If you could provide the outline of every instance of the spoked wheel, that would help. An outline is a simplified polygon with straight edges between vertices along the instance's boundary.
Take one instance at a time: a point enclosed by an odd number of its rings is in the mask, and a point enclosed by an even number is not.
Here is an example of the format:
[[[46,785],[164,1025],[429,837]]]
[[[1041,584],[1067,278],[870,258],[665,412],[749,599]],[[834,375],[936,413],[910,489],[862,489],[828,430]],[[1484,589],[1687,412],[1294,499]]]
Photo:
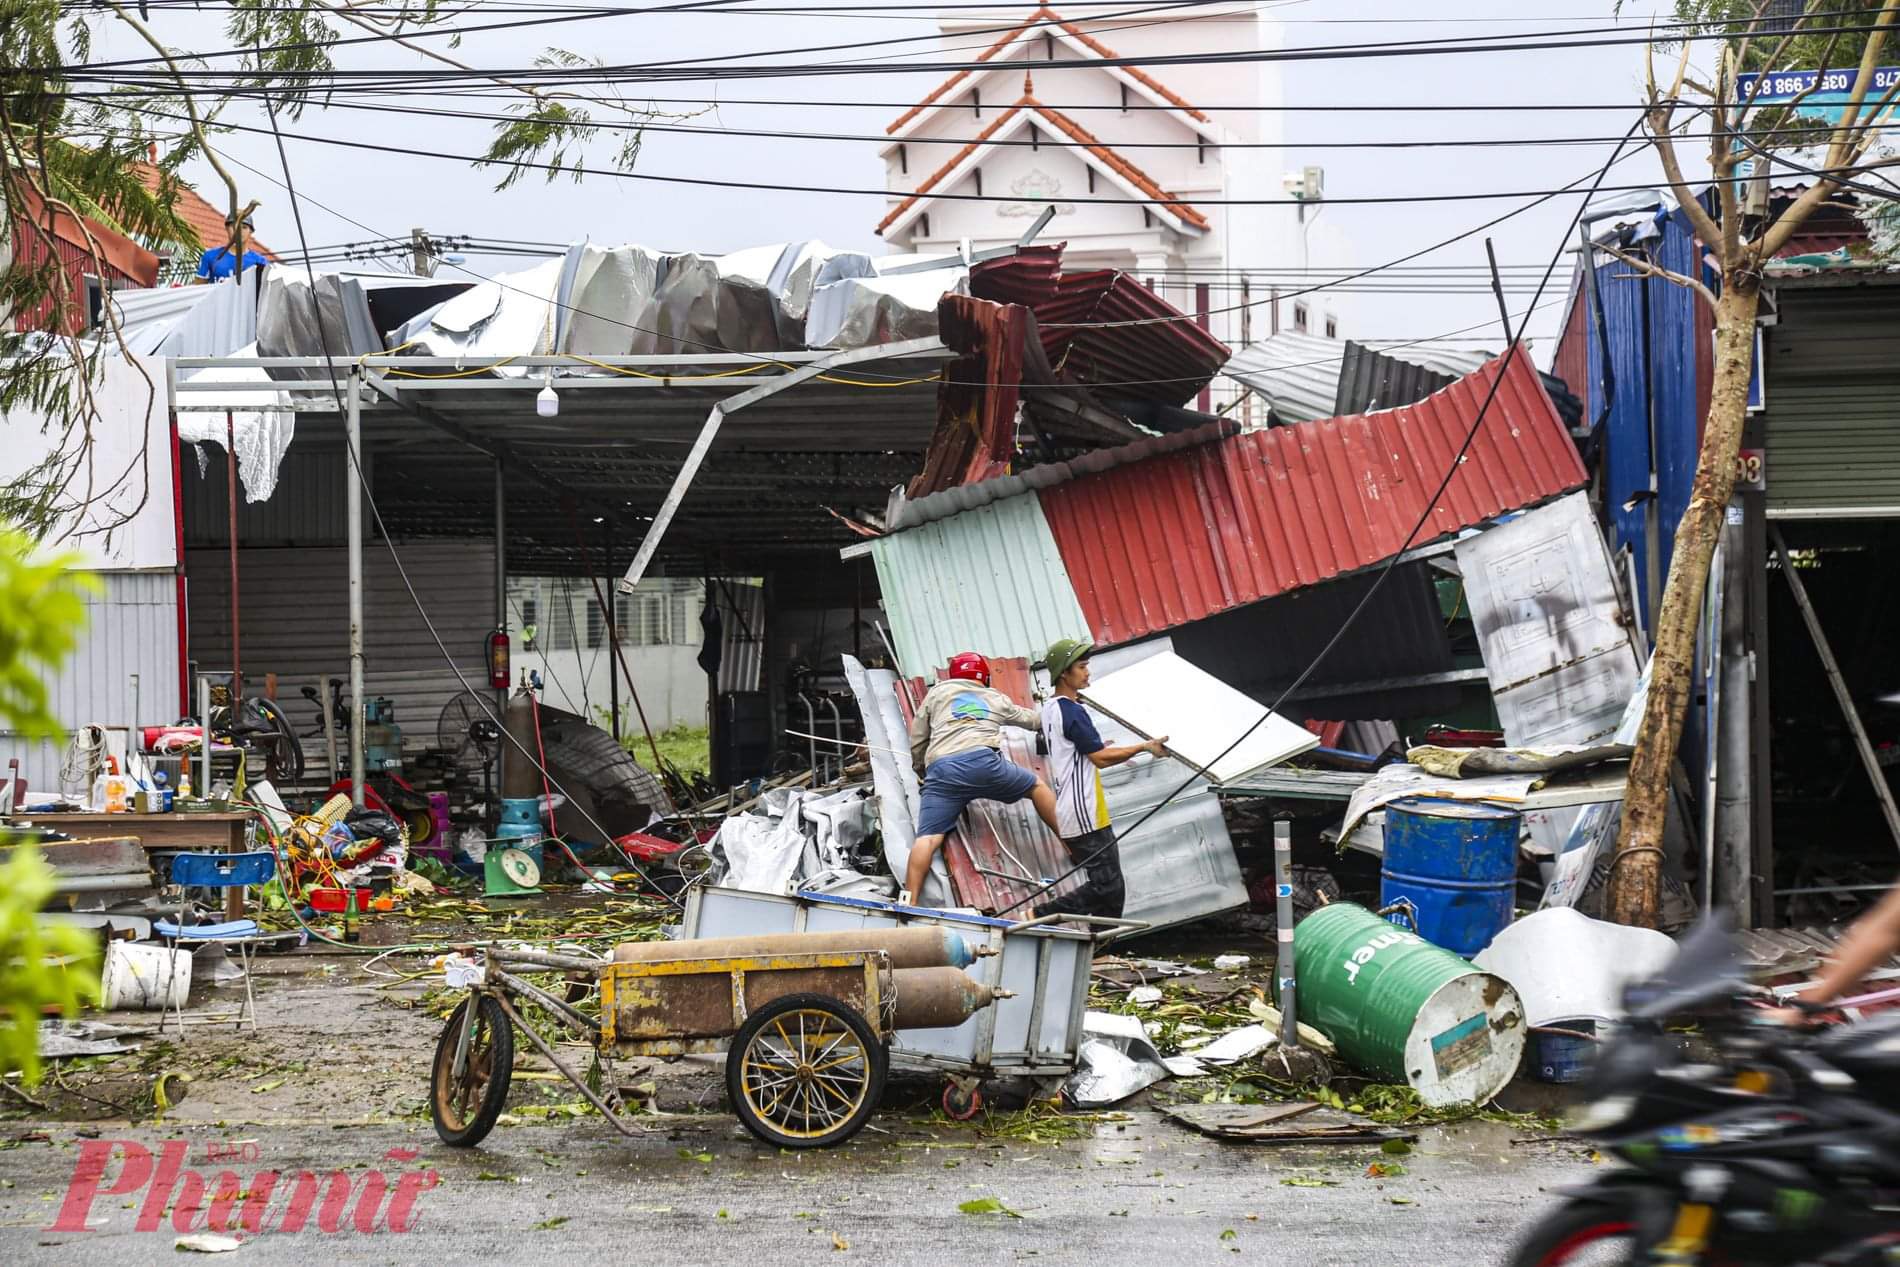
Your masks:
[[[1598,1201],[1572,1201],[1545,1216],[1519,1243],[1510,1261],[1511,1267],[1610,1267],[1647,1261],[1638,1244],[1636,1223],[1630,1211]]]
[[[444,1143],[459,1147],[474,1147],[491,1131],[504,1106],[512,1074],[514,1043],[511,1025],[498,1000],[487,995],[471,996],[454,1010],[438,1042],[431,1077],[431,1110],[435,1129]],[[459,1079],[454,1076],[455,1055],[469,1007],[477,1006],[475,1031],[470,1037],[464,1073]]]
[[[857,1133],[877,1107],[887,1074],[888,1053],[863,1017],[852,1007],[826,995],[803,993],[775,1000],[750,1016],[732,1041],[727,1062],[727,1089],[736,1116],[754,1134],[768,1144],[790,1148],[826,1147],[842,1143]]]

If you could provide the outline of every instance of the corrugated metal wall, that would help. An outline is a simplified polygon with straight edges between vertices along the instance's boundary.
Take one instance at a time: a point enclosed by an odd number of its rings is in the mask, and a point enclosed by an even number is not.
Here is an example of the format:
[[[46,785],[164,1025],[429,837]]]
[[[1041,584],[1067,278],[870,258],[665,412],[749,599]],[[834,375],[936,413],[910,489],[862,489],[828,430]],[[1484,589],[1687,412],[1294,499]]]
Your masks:
[[[1604,503],[1611,517],[1617,548],[1628,546],[1634,554],[1646,629],[1653,623],[1648,595],[1660,592],[1671,555],[1675,531],[1686,508],[1694,476],[1700,432],[1697,297],[1687,289],[1660,279],[1634,279],[1628,265],[1614,260],[1596,267],[1594,280],[1602,304],[1614,390],[1605,426],[1603,469],[1605,473]],[[1651,252],[1659,266],[1692,275],[1701,268],[1695,241],[1685,217],[1679,212],[1663,222],[1663,235]],[[1584,327],[1588,358],[1586,419],[1604,416],[1603,350],[1594,312],[1585,310]],[[1649,574],[1652,468],[1655,486],[1656,555],[1661,573],[1652,580]],[[1586,293],[1578,304],[1591,302]]]
[[[285,451],[274,495],[262,502],[246,502],[241,487],[238,502],[238,535],[241,546],[313,546],[342,544],[347,538],[345,455],[341,448],[318,448],[300,440]],[[217,445],[186,445],[180,456],[186,547],[222,545],[228,541],[228,512],[225,450]],[[201,447],[207,458],[202,475],[196,452]]]
[[[102,589],[86,598],[86,622],[76,653],[48,682],[53,712],[68,728],[94,723],[113,725],[158,723],[175,719],[180,699],[178,650],[177,579],[172,572],[98,573]],[[65,746],[43,742],[31,744],[0,732],[0,765],[17,756],[31,788],[56,791]],[[139,675],[139,716],[133,718],[130,676]]]
[[[316,724],[317,717],[298,690],[323,674],[348,676],[348,572],[346,551],[339,547],[240,550],[242,664],[248,682],[259,684],[267,671],[279,675],[278,697],[300,732]],[[407,749],[433,745],[441,707],[463,687],[446,664],[382,544],[372,541],[365,545],[366,690],[393,698]],[[486,682],[485,639],[495,626],[494,553],[488,542],[428,542],[399,544],[400,556],[430,621],[470,683],[481,689]],[[187,557],[190,654],[202,671],[228,670],[230,657],[228,554],[220,550],[188,550]]]
[[[1780,322],[1766,332],[1766,496],[1769,515],[1900,515],[1900,296],[1891,284],[1870,288],[1780,289]]]
[[[1062,637],[1091,638],[1090,630],[1038,497],[1024,494],[872,542],[872,555],[903,671],[913,675],[930,675],[953,654],[967,649],[994,656],[1039,658],[1051,642]]]

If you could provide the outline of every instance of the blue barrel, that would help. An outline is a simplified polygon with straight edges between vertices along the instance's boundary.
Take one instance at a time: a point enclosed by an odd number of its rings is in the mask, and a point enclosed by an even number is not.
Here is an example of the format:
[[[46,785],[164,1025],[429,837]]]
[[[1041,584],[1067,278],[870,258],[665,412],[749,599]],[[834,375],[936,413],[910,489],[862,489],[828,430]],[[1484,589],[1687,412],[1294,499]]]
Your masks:
[[[1477,803],[1419,797],[1395,801],[1386,807],[1382,877],[1382,906],[1407,899],[1416,913],[1418,933],[1426,940],[1463,957],[1473,957],[1512,921],[1521,819],[1518,812]]]

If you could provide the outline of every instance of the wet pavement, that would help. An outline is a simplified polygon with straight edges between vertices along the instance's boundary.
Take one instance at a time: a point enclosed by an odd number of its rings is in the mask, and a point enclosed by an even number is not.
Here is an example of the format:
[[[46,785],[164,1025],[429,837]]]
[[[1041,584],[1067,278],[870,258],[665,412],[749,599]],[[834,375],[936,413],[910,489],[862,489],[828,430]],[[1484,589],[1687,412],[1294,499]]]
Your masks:
[[[1071,1125],[1072,1138],[1026,1140],[1008,1117],[957,1125],[931,1113],[935,1084],[898,1086],[864,1134],[840,1150],[791,1153],[759,1145],[724,1110],[717,1062],[656,1065],[647,1132],[631,1140],[574,1106],[579,1096],[533,1059],[522,1059],[503,1123],[474,1151],[442,1146],[426,1119],[427,1065],[450,998],[417,965],[302,954],[259,961],[260,1033],[194,1027],[186,1043],[149,1036],[132,1056],[70,1065],[35,1093],[46,1110],[0,1099],[0,1262],[174,1262],[174,1242],[214,1221],[241,1238],[230,1261],[424,1263],[548,1260],[556,1254],[742,1267],[804,1258],[908,1264],[1035,1261],[1142,1267],[1180,1263],[1374,1264],[1419,1258],[1497,1263],[1558,1186],[1587,1178],[1593,1167],[1585,1148],[1518,1123],[1478,1121],[1424,1129],[1408,1156],[1386,1156],[1376,1146],[1270,1147],[1219,1143],[1188,1132],[1145,1105]],[[191,1006],[201,1011],[230,1001],[242,990],[197,988]],[[152,1085],[167,1072],[168,1106],[155,1124]],[[152,1015],[117,1014],[107,1019],[153,1025]]]
[[[825,1152],[787,1153],[757,1145],[722,1115],[669,1122],[638,1140],[623,1139],[598,1119],[498,1129],[479,1150],[446,1149],[424,1123],[336,1128],[308,1123],[99,1130],[96,1141],[78,1138],[69,1124],[0,1149],[0,1261],[94,1262],[169,1259],[181,1224],[190,1231],[210,1212],[192,1202],[194,1172],[213,1196],[223,1186],[241,1224],[245,1199],[257,1198],[272,1229],[245,1239],[232,1261],[437,1263],[585,1254],[673,1263],[787,1262],[796,1255],[887,1263],[1036,1260],[1058,1263],[1258,1262],[1296,1264],[1366,1264],[1413,1260],[1427,1246],[1434,1261],[1501,1262],[1518,1228],[1548,1200],[1551,1187],[1584,1177],[1592,1166],[1574,1144],[1514,1142],[1513,1127],[1480,1121],[1425,1131],[1415,1152],[1395,1160],[1370,1147],[1273,1149],[1219,1144],[1186,1134],[1147,1109],[1097,1126],[1094,1138],[1050,1144],[1000,1143],[887,1115],[850,1146]],[[153,1179],[165,1169],[167,1141],[184,1160],[169,1204],[140,1178],[138,1156],[150,1155]],[[323,1181],[299,1231],[280,1230],[305,1169]],[[68,1193],[83,1156],[111,1155],[91,1204]],[[349,1194],[325,1211],[331,1175],[341,1171]],[[1399,1160],[1405,1174],[1371,1179],[1365,1167]],[[257,1175],[281,1172],[274,1192]],[[34,1134],[16,1122],[6,1135]],[[962,1213],[966,1202],[994,1210]]]

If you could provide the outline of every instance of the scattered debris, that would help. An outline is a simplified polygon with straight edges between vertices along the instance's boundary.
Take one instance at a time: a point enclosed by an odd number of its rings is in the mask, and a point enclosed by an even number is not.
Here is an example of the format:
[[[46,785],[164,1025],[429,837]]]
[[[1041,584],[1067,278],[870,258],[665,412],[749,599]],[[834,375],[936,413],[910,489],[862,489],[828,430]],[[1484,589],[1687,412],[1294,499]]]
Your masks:
[[[1380,1143],[1408,1140],[1415,1137],[1312,1102],[1255,1105],[1214,1103],[1163,1107],[1162,1112],[1172,1120],[1203,1135],[1224,1141],[1275,1144],[1324,1143]]]
[[[1078,1047],[1075,1071],[1062,1083],[1062,1095],[1068,1103],[1084,1108],[1110,1106],[1172,1075],[1172,1066],[1161,1057],[1138,1018],[1123,1015],[1091,1011],[1084,1015],[1084,1038]]]

